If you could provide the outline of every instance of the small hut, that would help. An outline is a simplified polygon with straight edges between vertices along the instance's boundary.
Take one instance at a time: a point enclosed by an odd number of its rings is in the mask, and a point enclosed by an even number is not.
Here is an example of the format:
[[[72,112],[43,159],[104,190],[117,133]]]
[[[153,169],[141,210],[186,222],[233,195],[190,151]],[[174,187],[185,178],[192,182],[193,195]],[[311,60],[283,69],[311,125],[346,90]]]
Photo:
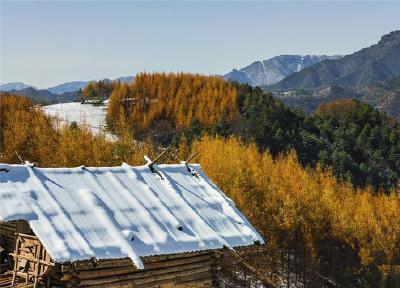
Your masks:
[[[212,287],[219,285],[219,264],[213,252],[219,249],[247,246],[263,242],[262,238],[229,198],[205,175],[199,165],[183,162],[175,165],[157,165],[153,163],[135,167],[125,164],[115,167],[39,168],[31,164],[21,165],[0,164],[0,234],[3,248],[11,253],[13,262],[10,266],[13,283],[18,278],[37,286],[38,282],[45,287]]]

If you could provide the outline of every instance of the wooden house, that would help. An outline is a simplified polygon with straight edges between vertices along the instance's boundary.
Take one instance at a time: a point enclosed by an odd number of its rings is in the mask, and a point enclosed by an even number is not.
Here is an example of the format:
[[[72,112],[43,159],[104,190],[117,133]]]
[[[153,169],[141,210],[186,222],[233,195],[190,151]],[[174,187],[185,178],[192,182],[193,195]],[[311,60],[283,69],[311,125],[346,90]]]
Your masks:
[[[22,280],[35,287],[39,284],[46,287],[219,287],[219,264],[213,252],[220,249],[249,246],[255,243],[263,243],[263,239],[235,206],[234,202],[230,199],[209,180],[197,164],[156,165],[150,161],[147,165],[133,167],[127,164],[116,167],[38,168],[29,163],[22,165],[0,164],[0,233],[1,247],[11,253],[12,259],[10,267],[11,281]]]

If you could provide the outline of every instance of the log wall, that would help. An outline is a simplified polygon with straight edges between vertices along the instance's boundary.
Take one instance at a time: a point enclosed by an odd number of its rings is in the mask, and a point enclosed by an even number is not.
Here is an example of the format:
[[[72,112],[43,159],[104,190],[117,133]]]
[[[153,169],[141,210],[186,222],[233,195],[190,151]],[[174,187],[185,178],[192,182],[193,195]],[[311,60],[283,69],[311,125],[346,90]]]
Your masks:
[[[209,251],[198,252],[147,257],[142,258],[144,265],[144,270],[137,270],[133,265],[131,259],[107,260],[101,260],[96,263],[92,261],[83,261],[74,263],[73,265],[61,267],[63,277],[66,275],[77,282],[75,284],[81,287],[93,288],[108,287],[211,287],[217,286],[217,277],[218,267],[215,256]]]

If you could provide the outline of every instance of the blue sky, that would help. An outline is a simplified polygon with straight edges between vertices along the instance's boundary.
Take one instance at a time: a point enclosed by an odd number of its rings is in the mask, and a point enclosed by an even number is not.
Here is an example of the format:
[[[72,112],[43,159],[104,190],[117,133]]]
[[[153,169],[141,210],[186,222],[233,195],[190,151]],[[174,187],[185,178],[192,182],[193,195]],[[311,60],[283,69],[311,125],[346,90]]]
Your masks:
[[[25,82],[42,88],[74,80],[86,80],[133,75],[141,71],[183,71],[210,74],[224,74],[235,68],[240,68],[256,60],[266,59],[280,54],[348,54],[377,42],[382,35],[400,28],[400,2],[300,2],[256,2],[246,1],[200,2],[186,1],[182,2],[82,1],[48,1],[42,2],[0,1],[1,22],[0,83],[16,81]]]

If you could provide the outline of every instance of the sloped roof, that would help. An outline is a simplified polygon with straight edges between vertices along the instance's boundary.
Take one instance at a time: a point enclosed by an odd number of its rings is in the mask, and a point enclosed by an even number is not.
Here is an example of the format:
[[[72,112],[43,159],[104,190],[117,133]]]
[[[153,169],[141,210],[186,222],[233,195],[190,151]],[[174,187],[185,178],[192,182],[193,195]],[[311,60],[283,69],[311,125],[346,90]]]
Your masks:
[[[126,164],[116,167],[38,168],[27,165],[16,165],[0,164],[0,169],[7,172],[0,172],[0,221],[26,220],[54,260],[60,263],[69,261],[84,260],[94,257],[101,259],[113,259],[130,257],[138,269],[143,268],[140,257],[145,256],[179,253],[220,248],[251,245],[256,241],[264,242],[262,238],[243,215],[235,207],[233,201],[223,194],[204,174],[199,164],[190,165],[189,172],[185,164],[163,165],[155,166],[160,175],[153,173],[147,165],[134,167]]]

